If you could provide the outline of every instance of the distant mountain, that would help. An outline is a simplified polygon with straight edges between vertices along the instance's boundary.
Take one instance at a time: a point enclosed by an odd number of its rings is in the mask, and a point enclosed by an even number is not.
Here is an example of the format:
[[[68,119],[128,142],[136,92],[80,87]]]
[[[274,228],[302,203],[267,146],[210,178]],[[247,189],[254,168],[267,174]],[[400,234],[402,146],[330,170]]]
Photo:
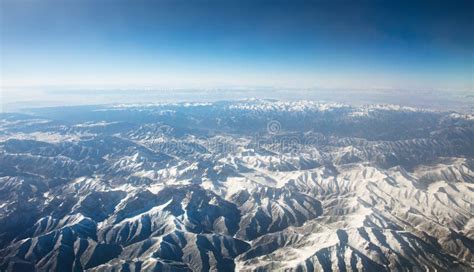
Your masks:
[[[0,271],[15,271],[333,271],[474,271],[474,116],[448,112],[429,111],[390,105],[370,105],[361,107],[305,101],[243,100],[208,103],[189,103],[88,106],[31,109],[27,114],[0,113]]]

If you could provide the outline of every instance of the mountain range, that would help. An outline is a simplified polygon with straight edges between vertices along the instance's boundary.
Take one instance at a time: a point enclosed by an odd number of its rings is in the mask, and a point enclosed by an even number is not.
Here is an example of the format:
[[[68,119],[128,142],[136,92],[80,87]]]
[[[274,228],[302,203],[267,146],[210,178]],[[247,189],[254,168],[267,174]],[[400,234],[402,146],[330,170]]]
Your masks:
[[[0,113],[0,270],[5,271],[429,271],[474,271],[474,115],[433,111],[392,105],[352,106],[334,103],[249,99],[206,103],[127,104],[37,108],[18,113]]]

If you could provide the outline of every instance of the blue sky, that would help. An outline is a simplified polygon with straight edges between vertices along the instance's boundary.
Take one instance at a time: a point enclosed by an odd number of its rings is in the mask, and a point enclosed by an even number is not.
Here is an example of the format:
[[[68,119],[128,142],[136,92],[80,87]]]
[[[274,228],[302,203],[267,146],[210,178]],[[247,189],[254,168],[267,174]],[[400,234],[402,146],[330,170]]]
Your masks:
[[[474,42],[473,23],[473,1],[214,1],[195,0],[185,1],[58,1],[23,1],[1,0],[1,66],[2,86],[105,86],[122,87],[159,86],[184,87],[249,86],[351,88],[462,90],[469,91],[473,89]]]

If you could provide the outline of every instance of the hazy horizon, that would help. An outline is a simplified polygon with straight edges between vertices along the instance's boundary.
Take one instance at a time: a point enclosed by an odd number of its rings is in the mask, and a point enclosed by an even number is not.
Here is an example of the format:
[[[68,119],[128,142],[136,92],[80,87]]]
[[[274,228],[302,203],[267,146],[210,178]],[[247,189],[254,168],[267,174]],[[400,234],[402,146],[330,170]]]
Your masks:
[[[390,104],[439,111],[454,111],[462,113],[473,114],[474,95],[470,92],[461,92],[418,90],[356,89],[355,90],[347,89],[310,88],[306,89],[267,87],[224,87],[210,88],[120,88],[87,88],[57,87],[27,88],[4,90],[0,98],[1,103],[0,112],[20,112],[32,108],[92,105],[123,104],[129,103],[140,104],[166,103],[173,102],[201,102],[232,101],[248,99],[273,99],[285,101],[310,100],[325,103],[341,103],[353,106],[372,104]]]

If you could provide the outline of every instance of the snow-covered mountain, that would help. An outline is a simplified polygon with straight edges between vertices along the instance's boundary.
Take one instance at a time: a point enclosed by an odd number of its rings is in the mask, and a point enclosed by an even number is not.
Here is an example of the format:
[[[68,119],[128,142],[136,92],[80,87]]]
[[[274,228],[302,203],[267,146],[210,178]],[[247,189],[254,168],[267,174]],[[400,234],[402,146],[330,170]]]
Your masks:
[[[474,116],[448,112],[438,112],[388,105],[370,105],[362,107],[301,101],[244,100],[229,102],[96,106],[33,109],[27,114],[5,113],[0,115],[0,270],[13,271],[280,271],[474,271]]]

